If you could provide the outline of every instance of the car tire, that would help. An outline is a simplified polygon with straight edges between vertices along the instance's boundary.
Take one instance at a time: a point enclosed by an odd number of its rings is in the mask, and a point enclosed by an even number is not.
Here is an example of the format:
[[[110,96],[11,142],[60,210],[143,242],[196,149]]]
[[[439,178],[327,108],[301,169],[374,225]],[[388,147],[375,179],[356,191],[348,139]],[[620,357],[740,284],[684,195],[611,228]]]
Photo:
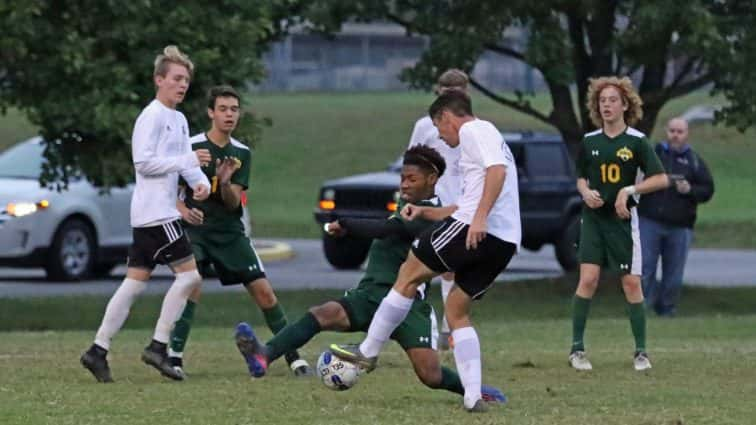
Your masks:
[[[347,236],[339,238],[323,235],[323,248],[327,261],[334,267],[338,269],[357,269],[365,260],[372,240],[366,239],[355,238]]]
[[[580,232],[580,218],[578,214],[573,214],[567,221],[562,233],[557,239],[554,244],[555,252],[557,260],[564,271],[569,272],[577,270],[578,266],[577,249],[577,244]]]
[[[96,243],[94,234],[89,224],[80,219],[73,218],[65,221],[56,232],[49,252],[46,270],[48,280],[57,281],[75,281],[84,279],[92,275],[95,263],[96,253]]]

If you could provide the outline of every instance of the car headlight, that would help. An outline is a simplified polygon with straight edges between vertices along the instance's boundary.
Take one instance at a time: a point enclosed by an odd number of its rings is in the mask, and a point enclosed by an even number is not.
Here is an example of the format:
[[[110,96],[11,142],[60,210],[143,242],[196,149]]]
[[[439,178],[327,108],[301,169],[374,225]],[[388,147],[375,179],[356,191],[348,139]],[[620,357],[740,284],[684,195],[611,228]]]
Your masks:
[[[16,217],[20,217],[28,215],[33,213],[39,210],[44,209],[49,207],[49,203],[47,200],[43,200],[36,203],[28,202],[15,202],[9,203],[6,207],[6,211],[8,215]]]

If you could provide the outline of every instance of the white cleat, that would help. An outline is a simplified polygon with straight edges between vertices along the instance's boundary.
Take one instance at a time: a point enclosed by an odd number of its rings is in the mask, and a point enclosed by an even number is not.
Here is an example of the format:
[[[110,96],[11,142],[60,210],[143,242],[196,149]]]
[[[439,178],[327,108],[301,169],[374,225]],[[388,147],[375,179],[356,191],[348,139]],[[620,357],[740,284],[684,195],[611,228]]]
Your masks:
[[[651,363],[648,357],[647,353],[640,351],[635,354],[633,359],[634,369],[637,371],[641,371],[653,368],[652,367]]]
[[[571,367],[577,370],[582,371],[587,371],[592,370],[592,366],[586,355],[584,351],[579,350],[572,352],[569,356],[569,363]]]

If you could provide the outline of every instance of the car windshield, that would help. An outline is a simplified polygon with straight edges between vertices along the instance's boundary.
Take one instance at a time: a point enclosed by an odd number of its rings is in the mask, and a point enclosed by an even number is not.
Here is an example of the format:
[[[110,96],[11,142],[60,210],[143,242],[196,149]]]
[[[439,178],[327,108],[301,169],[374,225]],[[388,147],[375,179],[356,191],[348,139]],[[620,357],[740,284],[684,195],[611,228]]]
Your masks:
[[[44,146],[40,138],[34,138],[34,139],[20,143],[8,149],[0,154],[0,177],[26,178],[33,179],[38,179],[41,173],[43,160],[43,154]]]

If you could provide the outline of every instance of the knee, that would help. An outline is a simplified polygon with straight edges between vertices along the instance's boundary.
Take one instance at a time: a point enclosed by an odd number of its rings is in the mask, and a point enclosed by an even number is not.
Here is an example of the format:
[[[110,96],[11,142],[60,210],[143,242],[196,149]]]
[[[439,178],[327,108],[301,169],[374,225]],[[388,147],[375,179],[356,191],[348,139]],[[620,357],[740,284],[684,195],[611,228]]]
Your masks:
[[[588,275],[584,276],[581,276],[579,282],[579,288],[586,292],[593,294],[596,290],[598,286],[599,277],[596,275]]]
[[[248,286],[248,290],[259,307],[263,309],[271,308],[277,304],[277,299],[270,284],[265,279],[257,282],[254,282]]]
[[[345,310],[338,304],[334,305],[331,303],[327,303],[322,305],[312,307],[308,310],[314,317],[322,329],[327,330],[344,327],[344,323],[348,323],[348,318]]]
[[[416,374],[421,382],[428,387],[432,389],[436,389],[440,387],[441,383],[441,372],[440,368],[436,367],[429,367],[421,366],[418,368],[416,368]]]
[[[642,293],[642,291],[640,279],[623,279],[622,284],[623,290],[627,295],[640,294]]]

